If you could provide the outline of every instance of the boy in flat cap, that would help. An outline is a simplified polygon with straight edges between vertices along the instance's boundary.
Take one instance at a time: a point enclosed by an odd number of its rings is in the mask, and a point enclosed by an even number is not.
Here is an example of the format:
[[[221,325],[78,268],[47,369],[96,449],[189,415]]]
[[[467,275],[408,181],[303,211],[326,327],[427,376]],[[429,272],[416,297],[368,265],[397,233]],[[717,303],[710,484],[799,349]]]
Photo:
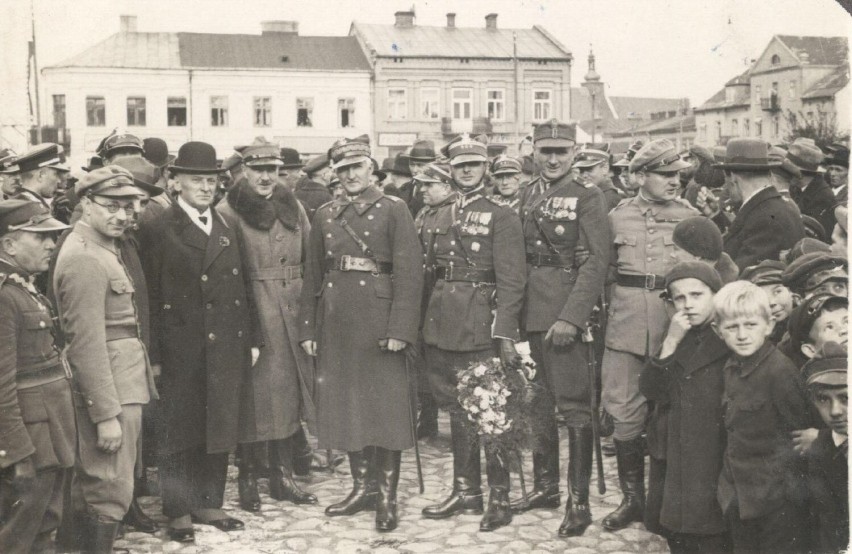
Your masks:
[[[54,249],[56,235],[68,227],[52,217],[41,203],[17,199],[0,202],[0,350],[0,434],[3,438],[0,458],[0,551],[11,553],[52,551],[51,533],[58,527],[63,514],[63,493],[70,482],[76,451],[76,428],[69,372],[60,355],[62,344],[52,305],[32,284],[32,277],[46,270]]]
[[[803,371],[811,401],[827,427],[820,430],[807,455],[810,510],[813,523],[811,548],[819,552],[842,552],[849,546],[848,455],[848,426],[847,415],[848,393],[848,372],[847,347],[831,342],[825,344],[821,352],[806,364]]]
[[[777,346],[782,340],[788,328],[788,319],[795,307],[801,301],[801,297],[790,290],[782,281],[782,274],[786,266],[783,262],[772,260],[764,260],[759,264],[747,268],[742,272],[741,279],[751,282],[764,290],[768,297],[774,322],[773,330],[769,338]]]
[[[808,359],[814,358],[827,342],[833,341],[845,345],[848,339],[848,298],[826,294],[816,294],[808,297],[798,306],[793,311],[789,319],[789,340],[782,343],[780,347],[797,366],[801,368]]]
[[[804,298],[823,293],[846,297],[848,293],[848,261],[845,257],[819,252],[807,254],[795,259],[782,273],[782,280],[790,289]]]

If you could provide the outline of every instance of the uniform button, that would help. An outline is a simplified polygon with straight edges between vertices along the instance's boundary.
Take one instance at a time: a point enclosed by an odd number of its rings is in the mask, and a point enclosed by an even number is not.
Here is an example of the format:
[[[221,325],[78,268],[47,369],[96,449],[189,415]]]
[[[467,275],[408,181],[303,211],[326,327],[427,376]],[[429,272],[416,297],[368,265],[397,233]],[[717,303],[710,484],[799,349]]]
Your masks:
[[[329,233],[325,236],[330,239],[331,237],[332,239],[332,233]]]
[[[449,254],[450,256],[454,256],[456,254],[452,251],[450,251]]]
[[[46,327],[46,323],[44,321],[40,321],[39,323],[39,327],[41,328],[45,328]]]
[[[440,229],[438,228],[436,228],[435,231],[435,233],[440,233]]]
[[[332,222],[332,218],[331,220],[330,218],[326,220],[328,222],[326,223],[330,223]]]
[[[208,338],[210,341],[214,341],[215,339],[216,338],[214,333],[210,333],[208,336]]]
[[[455,246],[455,244],[456,244],[454,240],[451,240],[450,243],[450,245]]]
[[[212,309],[212,305],[211,303],[207,303],[205,307],[206,307],[207,311],[208,310]]]
[[[232,271],[233,275],[238,275],[239,273],[239,272],[238,268],[234,268]]]
[[[365,231],[364,234],[365,236],[369,236],[370,234],[370,232],[369,231]]]
[[[647,256],[647,261],[653,261],[653,258],[649,256],[648,258]]]
[[[538,245],[539,247],[542,243],[542,241],[538,240],[536,242],[537,247]]]
[[[204,282],[206,282],[208,280],[208,276],[205,274],[201,276],[201,280]]]
[[[365,286],[366,284],[367,283],[363,280],[362,280],[358,282],[360,286]]]
[[[454,265],[454,261],[450,260],[452,261],[449,261],[449,265],[452,266]]]
[[[427,234],[428,233],[432,233],[432,230],[430,229],[426,229]]]
[[[7,451],[5,450],[0,450],[0,457],[6,457],[7,455]]]
[[[333,256],[333,252],[331,251],[327,251],[327,255],[331,256],[332,254]]]
[[[372,220],[374,219],[374,215],[370,214],[370,216],[369,214],[367,218],[368,220]]]
[[[91,406],[90,407],[94,405],[94,402],[91,400],[87,400],[87,403],[86,401],[87,406]]]
[[[236,306],[240,306],[240,300],[236,299],[238,300],[235,300],[235,304]]]
[[[237,335],[238,337],[242,337],[243,335],[243,331],[239,330],[241,331],[238,331]]]

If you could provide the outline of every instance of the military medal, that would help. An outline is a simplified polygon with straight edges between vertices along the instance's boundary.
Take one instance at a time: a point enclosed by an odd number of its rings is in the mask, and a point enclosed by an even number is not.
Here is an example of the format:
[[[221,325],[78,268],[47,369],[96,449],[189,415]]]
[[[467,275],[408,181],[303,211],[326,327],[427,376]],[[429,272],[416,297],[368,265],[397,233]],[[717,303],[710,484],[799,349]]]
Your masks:
[[[565,231],[565,228],[561,225],[557,225],[554,230],[557,235],[563,235]]]
[[[577,215],[575,214],[577,213],[572,211],[568,213],[567,218],[572,221],[576,219]]]

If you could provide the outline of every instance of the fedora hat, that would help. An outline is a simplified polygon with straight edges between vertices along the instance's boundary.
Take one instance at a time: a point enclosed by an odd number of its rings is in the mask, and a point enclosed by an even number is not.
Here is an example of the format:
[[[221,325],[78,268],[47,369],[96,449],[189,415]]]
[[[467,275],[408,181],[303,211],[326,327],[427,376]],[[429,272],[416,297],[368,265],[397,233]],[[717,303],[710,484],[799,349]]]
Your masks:
[[[825,157],[823,153],[815,143],[813,139],[801,137],[795,140],[790,146],[787,153],[786,158],[799,168],[802,173],[811,174],[821,173],[825,171],[820,165],[823,161]]]
[[[433,162],[436,158],[436,154],[434,142],[430,140],[417,140],[410,150],[408,156],[411,161],[420,162]]]
[[[767,143],[759,139],[745,138],[734,138],[727,143],[724,160],[714,166],[726,170],[734,170],[755,171],[768,170],[781,165],[780,162],[770,161],[768,147]]]
[[[215,148],[211,145],[207,143],[198,141],[193,141],[183,144],[179,149],[177,158],[169,168],[173,173],[182,173],[201,174],[220,173],[226,171],[218,166]]]
[[[391,168],[387,171],[392,174],[400,175],[406,177],[411,177],[412,175],[410,169],[408,156],[403,153],[399,153],[393,160],[393,164]]]

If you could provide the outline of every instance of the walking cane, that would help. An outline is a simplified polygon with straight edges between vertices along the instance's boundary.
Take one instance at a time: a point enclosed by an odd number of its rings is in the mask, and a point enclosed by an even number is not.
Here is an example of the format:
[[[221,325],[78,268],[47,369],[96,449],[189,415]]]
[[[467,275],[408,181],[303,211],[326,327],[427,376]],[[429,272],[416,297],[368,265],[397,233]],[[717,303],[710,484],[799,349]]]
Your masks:
[[[596,365],[595,346],[593,341],[592,326],[587,326],[582,335],[582,340],[587,346],[588,354],[587,366],[589,374],[590,405],[591,409],[591,423],[595,457],[597,458],[597,475],[598,491],[602,496],[606,491],[599,428],[597,397],[596,392]]]
[[[410,420],[410,429],[414,444],[416,465],[420,495],[424,493],[425,489],[418,442],[416,434],[416,406],[413,398],[412,383],[415,383],[412,379],[411,361],[416,352],[413,345],[408,345],[404,353],[406,377],[408,381],[408,393]]]

